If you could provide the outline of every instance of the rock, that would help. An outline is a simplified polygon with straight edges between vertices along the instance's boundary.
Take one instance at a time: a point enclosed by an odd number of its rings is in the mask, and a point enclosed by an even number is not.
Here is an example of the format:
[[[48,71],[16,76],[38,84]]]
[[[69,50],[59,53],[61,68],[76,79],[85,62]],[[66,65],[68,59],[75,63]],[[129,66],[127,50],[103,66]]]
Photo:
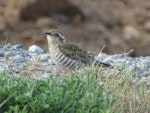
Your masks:
[[[88,50],[93,51],[99,53],[99,47],[106,45],[104,51],[110,54],[116,53],[120,53],[126,49],[127,51],[134,48],[136,50],[130,55],[135,56],[139,56],[143,55],[145,56],[150,55],[149,43],[148,41],[150,36],[148,20],[150,19],[149,7],[148,3],[150,0],[140,1],[133,0],[132,2],[128,0],[128,2],[124,2],[125,0],[121,1],[101,0],[85,0],[87,1],[81,0],[58,0],[60,1],[54,0],[0,0],[0,16],[1,20],[0,25],[0,42],[5,42],[8,37],[8,42],[15,43],[22,43],[26,49],[33,44],[38,44],[45,50],[47,50],[46,40],[41,32],[45,29],[58,29],[64,33],[67,40],[77,44],[81,47],[88,51]],[[131,26],[134,29],[126,30],[127,25]],[[135,41],[141,36],[141,40]],[[145,48],[143,52],[143,47]],[[123,35],[121,34],[123,31]],[[146,41],[146,45],[144,44]]]
[[[17,44],[12,46],[14,47],[12,48],[19,49],[23,48],[23,45],[21,44]]]
[[[43,49],[42,49],[36,45],[33,45],[29,47],[28,51],[32,53],[35,53],[40,54],[44,52]]]
[[[9,43],[5,45],[4,48],[5,49],[11,49],[12,45]]]
[[[3,48],[2,44],[1,46],[0,44],[0,48]]]
[[[0,57],[4,57],[4,51],[0,49]]]
[[[3,31],[6,27],[6,23],[4,19],[0,17],[0,31]]]
[[[13,59],[15,61],[18,63],[20,63],[25,62],[25,58],[23,58],[20,54],[19,56],[18,54],[14,56]]]
[[[6,5],[6,8],[4,9],[6,9],[4,13],[4,17],[6,21],[7,19],[7,22],[12,23],[15,21],[18,21],[19,20],[19,16],[20,6],[19,6],[21,2],[20,0],[9,0]]]
[[[144,27],[144,29],[148,32],[150,32],[150,21],[146,21],[148,22],[145,22]]]
[[[26,3],[20,5],[18,8],[20,8],[19,11],[20,16],[21,20],[27,21],[32,20],[34,21],[43,16],[43,17],[47,16],[48,17],[53,15],[54,14],[61,14],[65,15],[70,18],[70,20],[75,16],[79,14],[80,15],[83,17],[83,15],[81,9],[74,4],[71,0],[62,0],[58,2],[59,1],[53,0],[45,0],[47,1],[37,0],[31,1],[29,2],[25,0],[22,0]]]
[[[10,48],[6,51],[5,55],[9,57],[5,58],[7,57],[1,57],[0,60],[0,72],[7,70],[9,70],[10,77],[11,76],[17,76],[19,77],[24,75],[25,76],[29,76],[27,77],[33,76],[37,77],[39,80],[39,77],[47,76],[52,72],[52,73],[59,72],[60,70],[59,66],[55,65],[51,58],[49,53],[42,53],[43,50],[39,47],[35,45],[30,46],[30,47],[28,51],[23,49],[14,49],[14,46],[19,47],[20,44],[15,45],[7,44],[7,46],[6,45],[1,48],[0,49],[0,53],[4,54],[4,47],[6,47]],[[126,54],[106,55],[108,54],[102,53],[99,54],[99,55],[94,58],[96,59],[111,65],[121,70],[121,74],[123,72],[136,74],[140,76],[138,77],[143,79],[141,79],[137,80],[137,77],[132,79],[133,83],[145,83],[146,85],[150,85],[149,79],[147,78],[150,78],[150,56],[144,57],[136,57],[134,58],[130,57]],[[28,54],[32,53],[32,56],[28,55]]]
[[[138,30],[134,27],[130,25],[128,25],[124,27],[123,32],[123,39],[128,42],[132,42],[139,39],[139,34]]]
[[[57,22],[50,18],[46,17],[42,17],[38,19],[37,18],[36,25],[38,28],[49,27],[54,27],[55,26]]]
[[[50,54],[42,54],[40,57],[40,61],[43,62],[47,62],[50,58]]]

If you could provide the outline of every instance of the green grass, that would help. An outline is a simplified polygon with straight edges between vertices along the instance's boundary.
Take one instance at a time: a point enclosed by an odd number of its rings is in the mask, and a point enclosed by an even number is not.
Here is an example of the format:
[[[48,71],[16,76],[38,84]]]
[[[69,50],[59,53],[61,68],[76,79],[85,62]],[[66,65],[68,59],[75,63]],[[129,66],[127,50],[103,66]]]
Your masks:
[[[99,84],[99,82],[92,73],[88,73],[88,75],[82,76],[78,76],[74,73],[73,73],[68,76],[62,81],[59,80],[57,76],[49,76],[51,77],[45,80],[33,80],[31,81],[24,78],[9,77],[8,78],[7,73],[2,73],[0,76],[0,113],[4,113],[2,112],[9,113],[62,113],[84,113],[82,112],[91,113],[97,113],[99,112],[104,113],[109,112],[111,111],[111,107],[114,103],[116,99],[116,97],[112,97],[110,92],[105,93],[105,95],[103,94],[104,92],[104,86]]]
[[[137,85],[133,84],[130,80],[131,74],[119,73],[116,71],[112,72],[111,70],[105,70],[93,68],[85,68],[78,71],[69,73],[68,76],[64,77],[62,81],[60,75],[51,75],[45,80],[30,80],[24,77],[12,77],[8,76],[7,72],[0,73],[0,113],[146,113],[150,112],[150,94],[148,93],[149,87],[143,84]]]

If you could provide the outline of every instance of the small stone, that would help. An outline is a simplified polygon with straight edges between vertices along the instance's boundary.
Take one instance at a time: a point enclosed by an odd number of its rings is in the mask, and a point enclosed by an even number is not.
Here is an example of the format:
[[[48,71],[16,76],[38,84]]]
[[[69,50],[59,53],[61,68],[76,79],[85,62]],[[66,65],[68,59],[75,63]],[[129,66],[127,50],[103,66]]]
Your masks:
[[[0,57],[4,57],[4,51],[2,50],[0,50]]]
[[[48,63],[53,66],[54,64],[55,66],[55,64],[51,58],[50,60],[49,58]]]
[[[22,55],[21,56],[25,58],[29,58],[30,55],[28,54],[30,53],[22,49],[20,50],[19,50],[18,54]]]
[[[25,61],[25,59],[20,55],[15,55],[17,56],[13,57],[13,61],[14,60],[18,63],[26,62]]]
[[[103,53],[99,53],[101,54],[98,54],[98,56],[95,56],[95,60],[102,61],[107,57],[109,56]]]
[[[4,47],[5,49],[9,49],[13,46],[9,43],[5,45]]]
[[[40,61],[43,62],[47,62],[49,60],[50,56],[50,54],[42,54],[40,57]]]
[[[17,44],[13,46],[13,48],[18,49],[24,48],[23,47],[23,45],[21,44]]]
[[[23,70],[21,73],[21,75],[26,76],[29,74],[27,70]]]
[[[0,48],[3,48],[2,44],[1,46],[0,44]]]
[[[33,45],[29,47],[28,51],[34,53],[40,54],[44,52],[43,49],[42,50],[39,46],[35,45]]]

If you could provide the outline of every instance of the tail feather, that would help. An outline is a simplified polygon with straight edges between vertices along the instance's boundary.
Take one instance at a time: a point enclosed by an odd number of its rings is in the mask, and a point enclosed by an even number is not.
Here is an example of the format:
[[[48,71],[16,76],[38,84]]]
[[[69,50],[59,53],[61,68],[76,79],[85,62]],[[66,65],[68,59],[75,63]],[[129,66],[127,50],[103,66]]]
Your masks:
[[[97,67],[111,67],[111,68],[113,67],[109,64],[96,60],[94,62],[94,66]]]

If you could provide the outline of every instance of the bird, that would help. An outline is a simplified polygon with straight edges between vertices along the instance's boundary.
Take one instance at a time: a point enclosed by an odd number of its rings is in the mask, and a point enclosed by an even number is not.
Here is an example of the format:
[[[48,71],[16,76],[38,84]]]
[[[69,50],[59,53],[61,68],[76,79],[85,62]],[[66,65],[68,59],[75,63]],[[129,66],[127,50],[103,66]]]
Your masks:
[[[52,61],[58,66],[62,69],[65,70],[72,70],[79,69],[86,66],[91,66],[89,65],[94,64],[94,66],[105,67],[111,67],[111,65],[99,61],[94,59],[95,57],[95,55],[93,54],[91,54],[85,51],[78,46],[74,44],[66,42],[65,37],[61,31],[54,29],[48,30],[50,31],[45,32],[48,44],[49,51],[51,55]]]

